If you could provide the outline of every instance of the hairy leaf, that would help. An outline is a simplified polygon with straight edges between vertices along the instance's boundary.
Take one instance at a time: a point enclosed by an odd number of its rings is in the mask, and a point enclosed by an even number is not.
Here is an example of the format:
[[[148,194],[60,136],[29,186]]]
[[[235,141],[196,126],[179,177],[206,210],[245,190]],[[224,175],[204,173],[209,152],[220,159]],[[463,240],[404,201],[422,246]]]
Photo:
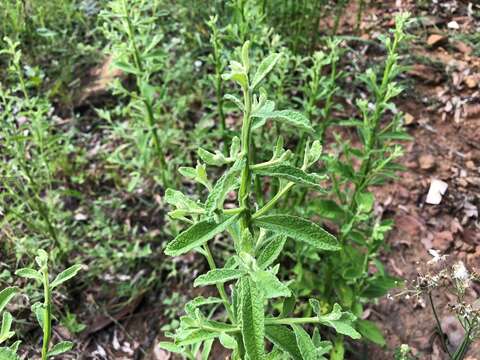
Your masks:
[[[261,360],[265,360],[264,337],[264,308],[263,299],[259,291],[255,282],[249,277],[244,277],[241,281],[242,292],[241,296],[241,328],[242,336],[246,352],[250,359]]]
[[[301,113],[297,111],[289,110],[277,110],[269,113],[265,112],[252,114],[252,116],[260,119],[254,122],[251,129],[256,129],[264,124],[266,120],[270,119],[276,121],[295,127],[303,131],[310,133],[314,133],[314,129],[311,125],[310,120]]]
[[[0,291],[0,313],[1,313],[11,299],[16,295],[18,291],[18,287],[8,287]]]
[[[77,264],[76,264],[65,270],[59,274],[58,275],[50,285],[50,288],[53,289],[63,283],[74,277],[81,269],[83,265]]]
[[[206,340],[212,339],[218,336],[220,334],[217,332],[209,331],[201,329],[198,329],[191,331],[186,334],[180,338],[178,340],[177,345],[183,346],[195,344],[202,342]]]
[[[69,341],[63,341],[54,345],[51,350],[47,352],[47,358],[59,355],[69,351],[73,348],[73,343]]]
[[[266,325],[265,328],[265,333],[268,340],[278,347],[283,351],[290,355],[294,360],[303,360],[302,355],[298,347],[296,339],[294,333],[285,326],[277,325]]]
[[[292,324],[292,327],[294,331],[298,347],[301,353],[304,360],[317,360],[317,353],[316,348],[312,340],[307,332],[300,325]]]
[[[222,222],[218,223],[212,220],[205,220],[197,223],[190,227],[179,235],[166,246],[165,253],[170,256],[177,256],[183,254],[196,247],[200,246],[211,239],[216,235],[222,232],[230,225],[237,221],[239,215],[238,214],[225,219]]]
[[[285,164],[281,164],[270,167],[254,170],[254,173],[259,175],[266,176],[276,177],[287,180],[293,182],[297,184],[318,188],[320,191],[321,187],[318,183],[319,179],[316,175],[308,174],[302,170],[293,166]]]
[[[223,283],[229,281],[235,280],[239,278],[245,274],[237,269],[214,269],[205,274],[201,275],[195,279],[194,284],[195,287],[199,286],[203,286],[212,285],[219,283]]]
[[[231,168],[218,180],[212,190],[209,194],[205,204],[206,211],[208,216],[212,216],[214,211],[218,208],[222,207],[228,192],[234,188],[238,184],[239,180],[239,174],[244,165],[245,161],[244,159],[235,162]]]
[[[335,237],[316,224],[308,220],[299,217],[288,215],[269,215],[267,216],[262,216],[254,220],[256,225],[279,234],[285,235],[297,240],[305,243],[320,250],[334,251],[341,249]]]
[[[2,318],[2,322],[0,332],[0,344],[12,337],[15,333],[16,332],[10,331],[13,320],[13,319],[12,315],[8,312],[4,312]]]
[[[281,54],[279,54],[273,53],[268,56],[264,59],[263,59],[258,68],[253,78],[251,86],[254,90],[256,87],[274,67],[278,61],[281,57]]]
[[[291,292],[289,288],[284,284],[272,273],[268,271],[262,270],[257,271],[252,274],[259,288],[267,299],[275,298],[280,297],[287,297],[291,296]]]
[[[38,271],[30,268],[20,268],[22,269],[18,269],[15,273],[15,275],[25,278],[37,280],[37,281],[42,282],[43,280],[42,274]]]
[[[280,254],[285,244],[287,237],[282,235],[274,236],[262,246],[258,252],[257,259],[257,263],[260,268],[264,269],[273,264]]]

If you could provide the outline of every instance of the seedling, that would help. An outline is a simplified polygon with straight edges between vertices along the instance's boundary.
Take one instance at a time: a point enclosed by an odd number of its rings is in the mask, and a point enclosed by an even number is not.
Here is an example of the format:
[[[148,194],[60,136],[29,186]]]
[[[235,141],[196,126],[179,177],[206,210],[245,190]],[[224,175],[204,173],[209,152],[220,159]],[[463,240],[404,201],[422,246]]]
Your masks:
[[[44,298],[43,304],[39,303],[32,304],[32,311],[36,316],[38,322],[43,332],[42,353],[42,360],[47,360],[47,359],[69,351],[73,348],[73,343],[68,341],[64,341],[51,345],[53,308],[52,301],[52,291],[60,285],[72,278],[81,270],[82,265],[74,265],[60,273],[51,283],[50,281],[48,267],[48,254],[43,250],[39,250],[38,255],[35,259],[39,269],[27,268],[18,269],[15,273],[18,276],[34,280],[43,286]]]

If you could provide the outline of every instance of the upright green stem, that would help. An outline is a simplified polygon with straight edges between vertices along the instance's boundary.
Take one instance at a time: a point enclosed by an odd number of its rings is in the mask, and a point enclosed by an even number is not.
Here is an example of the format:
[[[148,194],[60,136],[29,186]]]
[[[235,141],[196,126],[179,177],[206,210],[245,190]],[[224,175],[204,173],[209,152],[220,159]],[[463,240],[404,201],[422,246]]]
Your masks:
[[[152,137],[155,149],[160,162],[161,170],[162,183],[164,187],[168,186],[167,179],[167,166],[164,152],[158,134],[154,113],[153,106],[149,100],[144,97],[143,100],[147,115],[147,124]],[[127,0],[123,0],[124,16],[127,23],[127,34],[131,45],[133,49],[133,58],[135,66],[139,73],[143,73],[144,69],[142,60],[135,38],[135,34],[127,4]],[[141,92],[140,79],[139,75],[136,76],[138,90]]]
[[[216,285],[225,307],[229,318],[232,323],[235,323],[236,321],[235,317],[233,312],[224,287],[223,284],[217,283]],[[207,261],[211,270],[213,270],[217,268],[217,267],[210,249],[207,243],[203,247]]]
[[[251,174],[250,165],[252,156],[250,151],[251,143],[251,120],[252,98],[251,90],[248,88],[243,88],[244,96],[244,113],[241,137],[242,154],[245,160],[245,164],[241,174],[241,179],[239,193],[239,207],[245,209],[240,220],[241,232],[243,235],[243,231],[250,228],[250,219],[251,213],[249,200],[251,179]]]
[[[42,270],[43,276],[44,298],[44,307],[43,312],[44,310],[43,323],[43,335],[42,356],[42,360],[47,360],[47,355],[48,353],[52,330],[51,332],[51,293],[49,283],[48,273],[48,269],[44,268]]]

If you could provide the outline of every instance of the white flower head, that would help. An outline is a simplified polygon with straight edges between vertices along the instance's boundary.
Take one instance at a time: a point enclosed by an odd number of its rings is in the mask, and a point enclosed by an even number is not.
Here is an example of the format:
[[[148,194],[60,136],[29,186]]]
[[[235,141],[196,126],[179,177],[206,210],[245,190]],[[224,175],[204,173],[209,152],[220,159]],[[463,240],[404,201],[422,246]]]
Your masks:
[[[467,269],[463,261],[459,261],[458,263],[454,264],[452,268],[453,272],[452,277],[456,282],[457,286],[462,292],[469,286],[470,282],[470,274]]]

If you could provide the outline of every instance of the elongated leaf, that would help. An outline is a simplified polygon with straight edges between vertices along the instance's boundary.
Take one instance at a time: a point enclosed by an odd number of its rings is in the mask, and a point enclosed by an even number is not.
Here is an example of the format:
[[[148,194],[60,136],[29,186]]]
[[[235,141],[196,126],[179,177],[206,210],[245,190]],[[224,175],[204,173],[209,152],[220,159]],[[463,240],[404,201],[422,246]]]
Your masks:
[[[205,274],[201,275],[195,279],[194,284],[195,287],[200,286],[215,285],[213,284],[222,283],[240,278],[244,273],[237,269],[214,269]]]
[[[43,279],[41,274],[39,271],[29,268],[20,268],[22,269],[18,269],[15,273],[15,275],[25,278],[37,280],[37,281],[42,282]]]
[[[265,360],[264,337],[264,308],[263,299],[255,283],[251,278],[247,276],[241,279],[242,294],[241,303],[241,331],[245,349],[249,359],[261,360]]]
[[[253,122],[252,129],[255,129],[263,125],[267,119],[281,122],[297,128],[303,131],[310,133],[314,133],[314,129],[311,125],[310,120],[301,113],[297,111],[289,110],[281,110],[277,111],[273,111],[269,113],[256,113],[251,116],[261,119]]]
[[[282,235],[276,235],[263,245],[260,249],[257,256],[257,263],[260,268],[264,269],[273,264],[280,254],[285,244],[287,237]]]
[[[319,179],[316,175],[308,174],[302,170],[293,166],[285,164],[280,164],[282,165],[278,165],[262,169],[254,170],[254,173],[259,175],[275,177],[288,180],[293,182],[297,184],[313,187],[317,189],[321,189],[321,187],[318,183]]]
[[[63,341],[54,345],[50,351],[48,351],[47,356],[48,358],[51,357],[59,355],[69,351],[73,348],[73,343],[69,341]]]
[[[196,247],[200,246],[211,239],[216,235],[222,232],[230,225],[237,221],[239,214],[226,219],[219,223],[217,223],[211,220],[205,220],[195,224],[180,234],[168,244],[165,250],[165,254],[172,256],[177,256],[183,254]]]
[[[317,360],[317,353],[316,348],[312,340],[307,332],[299,325],[293,324],[292,327],[294,331],[298,347],[301,353],[304,360]]]
[[[0,291],[0,313],[1,313],[11,299],[16,295],[18,291],[18,287],[8,287]]]
[[[206,201],[205,205],[206,211],[208,216],[211,216],[216,209],[222,207],[228,192],[237,186],[239,182],[239,174],[244,165],[245,161],[244,159],[235,162],[229,170],[217,181],[209,195]]]
[[[201,306],[215,304],[222,303],[222,299],[214,297],[210,297],[206,298],[202,296],[200,296],[190,301],[185,305],[185,309],[188,315],[189,314],[194,314],[196,309]]]
[[[158,345],[159,348],[166,350],[173,353],[181,353],[183,352],[183,348],[180,346],[170,342],[159,342]]]
[[[126,73],[132,73],[130,74],[140,75],[140,72],[133,66],[125,62],[119,61],[115,61],[112,65],[117,68]]]
[[[335,237],[316,224],[308,220],[298,217],[287,215],[270,215],[260,217],[254,220],[256,225],[279,234],[288,236],[294,239],[305,243],[320,250],[334,251],[341,249]]]
[[[251,86],[254,90],[256,87],[274,67],[278,61],[281,57],[281,54],[279,54],[273,53],[268,56],[264,59],[263,59],[258,68],[253,78]]]
[[[0,344],[12,337],[15,333],[12,331],[10,331],[13,320],[13,319],[12,315],[8,312],[4,312],[2,318],[2,322],[0,332]]]
[[[196,344],[203,341],[207,340],[212,339],[218,336],[220,334],[217,332],[209,331],[201,329],[197,329],[190,332],[184,336],[178,339],[177,344],[178,345],[183,346]]]
[[[297,344],[296,338],[293,332],[285,326],[277,325],[266,325],[265,328],[265,332],[267,339],[283,351],[290,355],[294,360],[303,360],[302,356]]]
[[[53,289],[63,283],[74,277],[81,269],[83,265],[77,264],[76,264],[65,270],[59,274],[58,275],[50,285],[50,288]]]
[[[385,346],[386,342],[381,331],[375,323],[371,321],[365,320],[360,320],[360,319],[356,321],[357,328],[361,335],[365,338],[381,346]]]
[[[242,111],[244,111],[244,105],[241,100],[237,97],[233,95],[229,94],[225,94],[224,97],[224,99],[228,100],[236,104],[238,108]]]

